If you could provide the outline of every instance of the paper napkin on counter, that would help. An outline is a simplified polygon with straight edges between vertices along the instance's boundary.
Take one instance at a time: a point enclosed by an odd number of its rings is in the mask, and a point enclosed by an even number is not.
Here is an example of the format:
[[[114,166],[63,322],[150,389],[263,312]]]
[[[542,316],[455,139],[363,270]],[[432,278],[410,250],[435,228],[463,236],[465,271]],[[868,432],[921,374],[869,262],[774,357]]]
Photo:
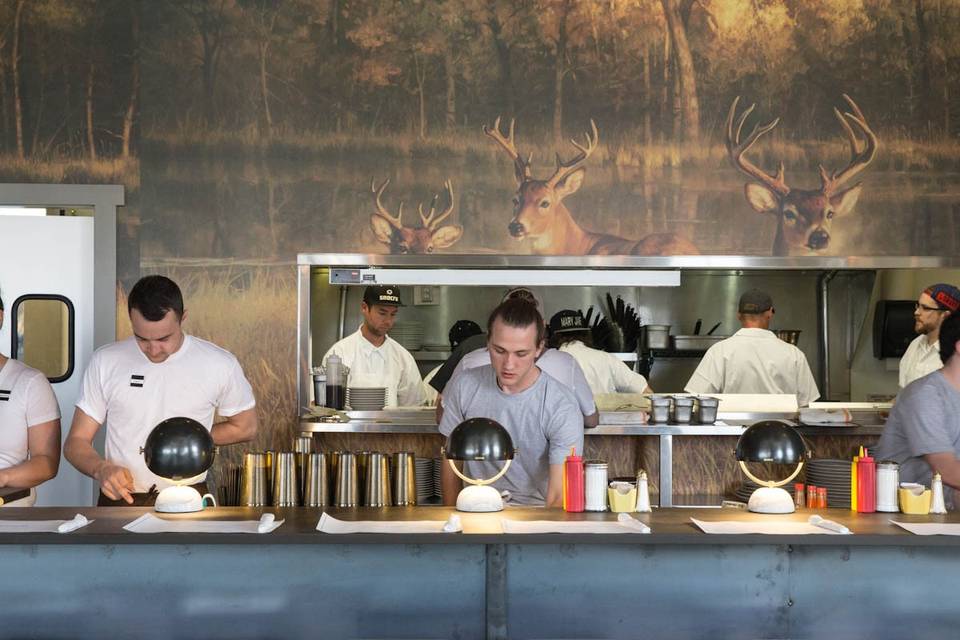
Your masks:
[[[732,534],[801,535],[814,534],[841,535],[841,533],[804,521],[800,522],[785,520],[739,521],[705,521],[691,518],[692,522],[704,532],[710,534]]]
[[[890,522],[916,535],[950,535],[955,536],[960,535],[960,524],[942,523],[910,523],[891,520]]]
[[[625,513],[620,513],[617,521],[584,520],[572,521],[559,521],[542,520],[526,521],[501,518],[501,523],[504,533],[520,534],[564,533],[587,534],[627,534],[631,533],[642,534],[651,533],[649,526]]]
[[[349,521],[337,519],[323,512],[316,529],[322,533],[337,534],[371,533],[382,534],[450,533],[462,530],[458,515],[455,523],[453,520],[454,516],[447,520],[388,521]]]
[[[283,524],[285,520],[260,520],[226,521],[187,519],[170,519],[158,517],[152,513],[146,513],[123,527],[125,530],[135,533],[245,533],[250,534],[269,533],[277,529]]]
[[[72,520],[0,520],[0,533],[69,533],[89,524],[93,521],[78,513]]]

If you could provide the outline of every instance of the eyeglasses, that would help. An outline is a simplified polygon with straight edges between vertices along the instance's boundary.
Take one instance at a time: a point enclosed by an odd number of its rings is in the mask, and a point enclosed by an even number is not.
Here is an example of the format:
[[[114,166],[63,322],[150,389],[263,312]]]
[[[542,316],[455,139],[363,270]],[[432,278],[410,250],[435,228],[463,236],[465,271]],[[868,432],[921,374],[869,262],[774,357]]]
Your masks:
[[[936,307],[932,307],[919,303],[915,303],[915,311],[920,310],[931,312],[942,312],[947,310],[940,309]]]

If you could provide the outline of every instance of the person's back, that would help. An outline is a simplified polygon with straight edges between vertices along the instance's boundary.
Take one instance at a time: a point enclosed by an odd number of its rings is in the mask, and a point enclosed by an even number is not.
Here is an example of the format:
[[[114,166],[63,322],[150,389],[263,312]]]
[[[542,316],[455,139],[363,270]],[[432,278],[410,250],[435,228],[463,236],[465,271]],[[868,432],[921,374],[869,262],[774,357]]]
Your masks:
[[[614,355],[588,346],[579,341],[572,341],[563,343],[559,348],[560,352],[567,353],[573,357],[581,369],[594,395],[606,393],[644,393],[648,388],[647,380],[641,375],[633,371]]]

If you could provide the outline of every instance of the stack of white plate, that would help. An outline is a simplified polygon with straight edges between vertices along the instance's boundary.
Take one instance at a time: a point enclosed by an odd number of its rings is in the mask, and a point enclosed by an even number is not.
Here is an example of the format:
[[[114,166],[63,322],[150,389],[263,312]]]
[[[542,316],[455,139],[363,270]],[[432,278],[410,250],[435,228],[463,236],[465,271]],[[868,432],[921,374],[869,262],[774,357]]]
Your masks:
[[[434,494],[437,498],[442,496],[442,488],[441,475],[442,465],[446,464],[444,458],[438,458],[433,460],[433,482]]]
[[[827,488],[827,505],[831,508],[849,508],[851,493],[851,460],[833,459],[814,459],[809,461],[805,467],[806,484]]]
[[[417,457],[415,460],[415,478],[418,504],[423,504],[434,495],[434,482],[433,478],[434,460],[430,458],[423,458]]]
[[[424,331],[423,324],[418,321],[406,321],[402,322],[396,322],[393,328],[388,335],[409,351],[417,351],[421,350],[424,336]]]
[[[346,402],[347,406],[356,411],[378,411],[383,409],[386,401],[386,387],[348,387],[346,393]]]

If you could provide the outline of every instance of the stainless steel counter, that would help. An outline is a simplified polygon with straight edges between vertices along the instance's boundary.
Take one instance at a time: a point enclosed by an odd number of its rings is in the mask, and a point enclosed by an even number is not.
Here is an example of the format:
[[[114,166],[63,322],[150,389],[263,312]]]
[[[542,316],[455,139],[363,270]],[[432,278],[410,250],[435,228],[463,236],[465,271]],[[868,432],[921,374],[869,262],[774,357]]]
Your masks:
[[[806,426],[797,424],[797,413],[720,413],[717,420],[722,424],[702,425],[680,424],[647,424],[645,413],[637,411],[619,411],[615,412],[601,412],[599,426],[584,431],[587,436],[646,436],[659,438],[659,507],[674,507],[673,472],[674,436],[687,437],[740,436],[748,424],[765,419],[783,419],[792,422],[804,436],[874,436],[883,433],[883,420],[876,411],[853,412],[856,426]],[[313,416],[301,416],[300,430],[307,433],[438,434],[434,409],[414,410],[389,410],[373,412],[345,412],[350,421],[329,422]]]

